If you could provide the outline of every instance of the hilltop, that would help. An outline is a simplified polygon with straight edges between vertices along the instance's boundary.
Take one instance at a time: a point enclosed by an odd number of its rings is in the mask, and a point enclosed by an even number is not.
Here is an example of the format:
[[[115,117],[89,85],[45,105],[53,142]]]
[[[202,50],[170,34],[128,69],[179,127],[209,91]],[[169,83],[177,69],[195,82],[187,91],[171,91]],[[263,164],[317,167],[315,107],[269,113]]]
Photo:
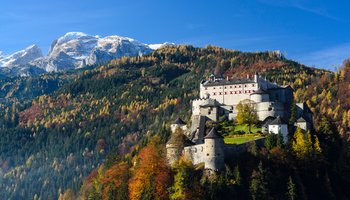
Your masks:
[[[302,94],[313,84],[327,76],[334,76],[333,72],[307,67],[273,52],[248,53],[209,46],[205,48],[195,48],[191,46],[166,46],[141,57],[124,57],[113,60],[107,64],[64,73],[57,73],[32,77],[7,79],[0,84],[7,90],[2,95],[7,101],[0,104],[4,107],[10,105],[10,109],[2,110],[0,124],[2,128],[1,135],[0,164],[1,168],[0,173],[4,175],[3,184],[0,188],[5,197],[11,199],[31,198],[35,195],[44,199],[55,198],[69,188],[78,191],[84,178],[105,161],[106,156],[110,158],[104,165],[103,171],[123,160],[130,162],[133,156],[155,136],[160,136],[160,143],[165,143],[169,136],[168,123],[178,116],[182,116],[187,122],[190,118],[191,101],[199,96],[198,83],[213,72],[219,72],[228,76],[244,77],[253,72],[258,72],[267,79],[283,85],[289,84],[296,92],[296,97],[305,100]],[[27,90],[34,92],[25,105],[22,101]],[[37,89],[30,89],[30,84],[39,85]]]

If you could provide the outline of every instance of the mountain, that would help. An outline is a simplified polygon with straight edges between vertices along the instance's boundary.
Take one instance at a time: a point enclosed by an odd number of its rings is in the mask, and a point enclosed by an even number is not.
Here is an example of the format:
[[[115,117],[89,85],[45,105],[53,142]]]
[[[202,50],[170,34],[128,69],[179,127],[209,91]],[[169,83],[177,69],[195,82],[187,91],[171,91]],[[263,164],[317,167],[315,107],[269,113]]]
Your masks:
[[[25,65],[34,60],[43,56],[41,49],[37,46],[35,45],[31,45],[25,49],[17,52],[11,55],[7,56],[2,56],[0,53],[0,67],[6,67],[10,68]]]
[[[168,45],[172,45],[172,43],[156,44],[150,45],[144,44],[128,37],[115,36],[117,35],[104,37],[87,35],[87,34],[79,32],[69,32],[53,41],[47,56],[43,56],[39,47],[34,45],[8,56],[0,55],[0,73],[8,75],[19,75],[23,76],[48,72],[58,71],[81,68],[88,65],[103,64],[113,59],[125,56],[142,56],[150,53],[156,49]]]
[[[163,130],[175,117],[180,116],[187,122],[190,118],[192,100],[198,97],[198,89],[200,81],[214,71],[220,71],[227,76],[245,76],[257,70],[263,76],[280,84],[290,84],[296,90],[303,88],[329,72],[305,66],[269,52],[252,53],[229,50],[216,47],[196,48],[189,46],[173,46],[169,45],[142,57],[129,57],[113,60],[106,65],[90,68],[83,68],[66,72],[58,72],[40,75],[40,79],[35,77],[17,77],[4,81],[0,80],[0,87],[6,89],[2,99],[14,102],[0,102],[0,106],[9,109],[0,109],[0,164],[0,192],[3,199],[30,199],[36,196],[42,199],[57,199],[59,195],[70,188],[75,192],[79,191],[83,181],[87,180],[86,187],[89,191],[99,187],[102,183],[97,181],[93,185],[88,180],[95,180],[96,176],[87,176],[91,173],[104,174],[103,165],[108,169],[123,159],[128,163],[135,163],[139,159],[130,159],[149,141],[151,136],[159,136],[163,142],[167,142],[168,132]],[[29,91],[33,99],[27,103],[23,103],[23,99]],[[99,178],[109,180],[110,174]],[[99,172],[94,170],[101,165]],[[103,162],[109,157],[108,163]],[[128,183],[128,179],[122,183]]]

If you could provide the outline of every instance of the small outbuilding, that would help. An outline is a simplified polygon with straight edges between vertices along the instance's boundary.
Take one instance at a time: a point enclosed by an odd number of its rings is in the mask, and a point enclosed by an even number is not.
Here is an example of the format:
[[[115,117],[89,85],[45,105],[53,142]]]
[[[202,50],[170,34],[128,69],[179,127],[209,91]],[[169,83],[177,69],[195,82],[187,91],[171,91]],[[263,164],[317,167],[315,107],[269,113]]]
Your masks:
[[[288,141],[287,140],[288,132],[288,127],[287,123],[284,122],[280,116],[279,115],[276,119],[271,122],[268,126],[268,132],[270,133],[277,134],[281,133],[283,137],[284,142]]]

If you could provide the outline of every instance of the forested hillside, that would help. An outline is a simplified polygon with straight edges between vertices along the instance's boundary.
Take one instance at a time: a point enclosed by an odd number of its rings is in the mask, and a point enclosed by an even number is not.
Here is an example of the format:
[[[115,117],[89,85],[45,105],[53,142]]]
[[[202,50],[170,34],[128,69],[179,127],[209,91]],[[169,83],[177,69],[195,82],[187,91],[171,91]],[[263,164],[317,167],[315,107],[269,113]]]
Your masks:
[[[116,59],[103,66],[93,67],[68,74],[58,74],[46,75],[52,78],[44,79],[41,75],[37,83],[40,90],[32,91],[31,97],[39,96],[29,103],[22,101],[24,96],[18,96],[16,103],[5,111],[1,118],[0,143],[0,191],[5,199],[29,199],[33,198],[54,199],[77,195],[85,179],[80,195],[94,199],[105,197],[124,199],[126,194],[136,198],[145,195],[152,199],[156,192],[160,200],[169,197],[169,190],[159,183],[167,183],[172,191],[185,190],[191,193],[190,188],[194,188],[193,199],[218,195],[221,189],[236,193],[237,197],[247,198],[249,193],[250,176],[253,169],[257,168],[257,180],[266,169],[268,174],[277,171],[281,174],[279,181],[292,177],[292,182],[297,182],[298,193],[306,197],[311,194],[307,191],[303,193],[303,187],[310,188],[309,183],[304,180],[294,180],[303,177],[304,172],[291,174],[294,169],[291,164],[292,160],[282,158],[290,156],[287,150],[255,151],[251,154],[241,156],[239,163],[232,163],[242,170],[242,186],[236,187],[237,180],[230,177],[238,172],[235,168],[226,176],[224,185],[211,184],[209,180],[201,180],[200,172],[184,160],[177,169],[170,169],[164,166],[164,144],[169,137],[168,124],[179,115],[188,122],[191,114],[191,100],[198,97],[199,82],[213,72],[231,76],[244,76],[258,72],[272,81],[276,81],[280,84],[290,84],[296,91],[297,99],[307,100],[311,86],[326,77],[339,76],[327,71],[310,68],[289,60],[274,52],[248,53],[222,49],[217,47],[195,48],[191,46],[169,46],[160,49],[146,56]],[[26,80],[36,80],[19,78],[1,82],[2,87],[9,85],[17,91],[21,90],[26,91]],[[320,181],[325,182],[331,172],[322,170],[318,179],[306,181]],[[140,160],[155,160],[153,169],[148,169],[149,161],[141,162],[133,168],[135,161]],[[185,176],[184,185],[175,185],[177,177]],[[306,170],[311,170],[322,161],[313,161]],[[15,95],[10,89],[1,96]],[[139,174],[148,174],[144,179],[138,180]],[[133,188],[137,191],[146,190],[144,194],[133,193]],[[278,192],[279,186],[268,186]],[[318,105],[308,102],[314,110]],[[155,180],[154,185],[144,181]],[[149,188],[137,188],[142,184]],[[176,200],[176,192],[171,192],[173,196]],[[338,195],[344,195],[341,188]],[[283,195],[277,192],[277,198]],[[261,167],[256,168],[261,160]],[[10,98],[1,98],[5,101]]]

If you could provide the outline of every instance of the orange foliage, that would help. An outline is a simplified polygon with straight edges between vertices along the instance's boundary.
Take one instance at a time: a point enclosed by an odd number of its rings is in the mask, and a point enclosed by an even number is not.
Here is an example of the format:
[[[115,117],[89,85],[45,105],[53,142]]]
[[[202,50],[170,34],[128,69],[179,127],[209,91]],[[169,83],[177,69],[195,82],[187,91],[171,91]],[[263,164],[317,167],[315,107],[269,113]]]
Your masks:
[[[146,192],[149,192],[153,199],[168,199],[168,189],[171,183],[170,173],[170,169],[167,167],[165,158],[162,154],[160,149],[153,145],[148,145],[142,149],[139,153],[138,162],[133,178],[129,181],[129,198],[133,200],[141,199],[142,195]],[[150,191],[152,187],[154,191]]]
[[[122,162],[118,164],[113,166],[107,170],[104,174],[104,177],[100,179],[101,184],[105,185],[104,189],[103,190],[103,199],[107,199],[109,198],[106,196],[114,184],[115,188],[120,188],[122,184],[126,182],[128,180],[129,176],[129,166],[127,162]]]

